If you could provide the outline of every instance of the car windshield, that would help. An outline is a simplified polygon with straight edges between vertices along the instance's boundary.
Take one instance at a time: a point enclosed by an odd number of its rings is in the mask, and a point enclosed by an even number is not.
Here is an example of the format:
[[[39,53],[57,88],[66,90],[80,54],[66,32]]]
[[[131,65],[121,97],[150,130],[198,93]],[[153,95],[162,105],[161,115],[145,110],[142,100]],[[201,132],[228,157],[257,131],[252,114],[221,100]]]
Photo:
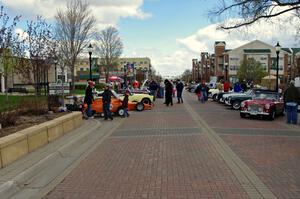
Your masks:
[[[244,93],[247,95],[251,95],[252,91],[253,90],[248,90]]]
[[[276,100],[278,97],[279,96],[275,93],[264,93],[258,92],[260,93],[255,93],[255,97],[253,98],[257,99],[261,99]]]
[[[111,90],[112,93],[115,98],[119,99],[120,97],[119,93],[118,95],[114,90]]]

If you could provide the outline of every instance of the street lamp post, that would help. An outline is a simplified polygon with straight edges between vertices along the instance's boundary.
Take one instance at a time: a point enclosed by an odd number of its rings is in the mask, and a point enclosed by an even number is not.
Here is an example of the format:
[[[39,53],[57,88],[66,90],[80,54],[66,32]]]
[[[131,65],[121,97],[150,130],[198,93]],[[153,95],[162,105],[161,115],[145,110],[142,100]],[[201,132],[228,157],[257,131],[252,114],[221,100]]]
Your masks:
[[[124,65],[124,85],[126,89],[127,87],[127,69],[129,65],[129,63],[128,63]]]
[[[228,63],[226,62],[224,63],[225,67],[225,79],[227,82],[228,78]]]
[[[92,80],[92,57],[91,59],[92,53],[93,48],[91,44],[91,42],[88,47],[89,59],[89,79]]]
[[[56,55],[54,58],[55,74],[55,82],[57,82],[57,65],[58,61]]]
[[[278,41],[275,47],[277,57],[277,61],[276,76],[276,92],[280,91],[279,90],[278,85],[279,73],[278,75],[279,71],[279,54],[281,49],[281,45],[280,47],[279,43]]]
[[[288,68],[289,77],[288,75],[289,78],[288,79],[289,83],[292,79],[292,75],[291,66],[289,63]]]

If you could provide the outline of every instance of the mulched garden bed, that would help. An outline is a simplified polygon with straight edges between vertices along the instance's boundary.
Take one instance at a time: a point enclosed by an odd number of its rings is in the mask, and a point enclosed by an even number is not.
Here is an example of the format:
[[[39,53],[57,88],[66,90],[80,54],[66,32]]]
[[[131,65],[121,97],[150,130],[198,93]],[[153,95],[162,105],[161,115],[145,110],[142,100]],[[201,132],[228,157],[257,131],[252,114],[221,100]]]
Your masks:
[[[51,120],[69,113],[70,112],[60,112],[56,113],[53,113],[49,114],[49,113],[41,115],[32,115],[20,116],[15,125],[13,126],[7,127],[0,130],[0,138],[17,132],[24,129],[41,123]]]

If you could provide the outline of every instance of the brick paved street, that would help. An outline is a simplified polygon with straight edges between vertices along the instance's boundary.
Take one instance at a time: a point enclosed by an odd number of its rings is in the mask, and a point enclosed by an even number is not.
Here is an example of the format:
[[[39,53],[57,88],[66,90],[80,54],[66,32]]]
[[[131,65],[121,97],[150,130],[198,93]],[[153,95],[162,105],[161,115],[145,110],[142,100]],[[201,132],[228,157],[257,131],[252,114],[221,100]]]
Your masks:
[[[300,150],[300,135],[299,126],[290,127],[284,124],[284,118],[279,118],[272,122],[255,120],[240,119],[237,111],[230,110],[214,102],[202,104],[195,100],[195,96],[185,93],[185,104],[175,104],[171,107],[165,107],[159,99],[152,111],[132,112],[130,118],[122,119],[123,123],[91,153],[51,192],[45,198],[85,198],[122,199],[145,198],[149,199],[204,198],[223,198],[227,199],[254,198],[300,198],[300,174],[299,170]]]

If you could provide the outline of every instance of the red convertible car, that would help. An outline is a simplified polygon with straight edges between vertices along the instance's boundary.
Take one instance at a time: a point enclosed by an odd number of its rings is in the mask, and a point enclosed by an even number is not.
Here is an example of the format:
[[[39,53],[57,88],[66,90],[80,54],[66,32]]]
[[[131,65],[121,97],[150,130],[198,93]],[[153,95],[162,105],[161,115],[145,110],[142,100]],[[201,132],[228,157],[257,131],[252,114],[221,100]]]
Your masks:
[[[241,103],[240,118],[244,118],[248,116],[257,116],[261,118],[266,118],[272,120],[274,120],[275,116],[284,114],[284,103],[282,99],[280,98],[278,93],[273,91],[260,91],[262,92],[255,93],[255,95],[253,99],[244,101]]]

